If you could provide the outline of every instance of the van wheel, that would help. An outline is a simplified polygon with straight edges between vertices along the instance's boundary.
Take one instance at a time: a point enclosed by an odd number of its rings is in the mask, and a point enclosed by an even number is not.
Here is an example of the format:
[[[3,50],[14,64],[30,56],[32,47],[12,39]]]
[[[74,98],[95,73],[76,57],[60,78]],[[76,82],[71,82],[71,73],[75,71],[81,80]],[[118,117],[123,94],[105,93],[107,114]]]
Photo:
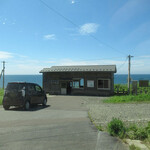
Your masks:
[[[25,110],[29,110],[30,109],[30,105],[29,101],[26,101],[24,107]]]
[[[42,104],[44,106],[46,106],[47,102],[47,99],[45,97]]]
[[[3,107],[5,110],[9,110],[10,106],[8,105],[3,105]]]

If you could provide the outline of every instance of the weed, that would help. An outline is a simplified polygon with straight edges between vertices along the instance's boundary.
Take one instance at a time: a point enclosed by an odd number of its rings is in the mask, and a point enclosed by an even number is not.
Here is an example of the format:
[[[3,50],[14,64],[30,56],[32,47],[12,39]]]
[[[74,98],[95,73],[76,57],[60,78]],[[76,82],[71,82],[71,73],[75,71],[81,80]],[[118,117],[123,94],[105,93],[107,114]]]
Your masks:
[[[139,140],[143,140],[141,141],[148,139],[150,136],[150,121],[147,126],[145,128],[141,127],[137,127],[136,125],[132,125],[127,128],[126,129],[126,135],[124,135],[128,138],[132,139],[133,140],[134,139]]]
[[[136,147],[133,143],[130,147],[129,145],[129,149],[132,150],[142,150],[138,147]]]
[[[137,128],[139,129],[135,132],[136,136],[136,139],[140,140],[144,140],[144,139],[148,138],[148,135],[145,128]]]
[[[103,131],[104,130],[102,126],[100,125],[98,125],[97,128],[99,131]]]
[[[150,137],[150,122],[149,120],[147,127],[145,128],[149,137]]]
[[[126,130],[122,121],[116,118],[111,119],[113,120],[108,124],[108,133],[109,131],[110,135],[115,136],[120,136],[118,137],[123,138],[125,134],[125,132]]]

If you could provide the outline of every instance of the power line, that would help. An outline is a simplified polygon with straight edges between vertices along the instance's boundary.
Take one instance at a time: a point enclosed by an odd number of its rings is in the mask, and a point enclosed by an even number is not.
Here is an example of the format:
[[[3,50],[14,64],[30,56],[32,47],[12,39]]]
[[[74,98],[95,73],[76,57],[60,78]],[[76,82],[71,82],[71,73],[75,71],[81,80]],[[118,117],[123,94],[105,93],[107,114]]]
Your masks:
[[[76,24],[74,22],[63,15],[48,5],[48,4],[41,0],[38,0],[49,9],[53,11],[55,13],[61,17],[75,26],[79,28],[80,27]]]
[[[128,59],[128,57],[126,57],[125,61],[119,66],[117,70],[118,70],[122,67],[124,66]],[[118,73],[115,77],[116,78],[120,77],[119,76]]]
[[[120,57],[110,57],[106,58],[96,59],[79,59],[75,61],[93,61],[104,60],[111,59],[122,58]]]
[[[75,23],[70,19],[69,19],[59,12],[53,8],[48,5],[47,3],[42,0],[38,0],[49,9],[64,19],[79,29],[81,27]],[[118,50],[105,42],[104,42],[93,35],[89,34],[87,35],[94,39],[101,44],[102,44],[118,52],[124,54],[122,55],[127,55],[127,54]]]
[[[117,68],[119,69],[124,66],[127,61],[128,57],[127,56],[123,64],[122,64]]]
[[[124,55],[128,55],[125,53],[120,51],[115,48],[114,48],[110,45],[105,42],[104,42],[93,35],[89,34],[90,38],[91,37],[101,44],[102,44],[118,52],[123,54]]]

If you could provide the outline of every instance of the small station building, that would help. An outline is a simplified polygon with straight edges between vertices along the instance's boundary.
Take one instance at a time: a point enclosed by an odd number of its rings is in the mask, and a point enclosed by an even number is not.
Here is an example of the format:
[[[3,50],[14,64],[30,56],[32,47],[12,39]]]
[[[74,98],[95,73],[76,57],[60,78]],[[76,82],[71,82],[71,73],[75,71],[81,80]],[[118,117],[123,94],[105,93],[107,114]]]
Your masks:
[[[89,95],[104,96],[113,95],[114,91],[114,73],[116,73],[116,65],[89,65],[85,66],[53,66],[50,68],[45,68],[40,71],[40,73],[43,73],[43,87],[46,93],[48,93],[52,95]]]

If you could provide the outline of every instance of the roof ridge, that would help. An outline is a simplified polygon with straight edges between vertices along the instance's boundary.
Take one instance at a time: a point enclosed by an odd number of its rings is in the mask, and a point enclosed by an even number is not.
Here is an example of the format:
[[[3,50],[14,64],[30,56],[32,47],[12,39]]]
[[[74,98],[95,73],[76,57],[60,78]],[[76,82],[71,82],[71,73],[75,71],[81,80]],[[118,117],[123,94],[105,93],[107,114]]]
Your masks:
[[[70,66],[110,66],[108,65],[67,65]],[[58,65],[61,66],[68,66],[66,65]],[[112,65],[116,65],[114,64],[109,64]]]
[[[53,66],[50,68],[45,68],[40,71],[41,72],[97,72],[95,71],[102,72],[116,72],[116,65],[78,65],[76,66]]]

